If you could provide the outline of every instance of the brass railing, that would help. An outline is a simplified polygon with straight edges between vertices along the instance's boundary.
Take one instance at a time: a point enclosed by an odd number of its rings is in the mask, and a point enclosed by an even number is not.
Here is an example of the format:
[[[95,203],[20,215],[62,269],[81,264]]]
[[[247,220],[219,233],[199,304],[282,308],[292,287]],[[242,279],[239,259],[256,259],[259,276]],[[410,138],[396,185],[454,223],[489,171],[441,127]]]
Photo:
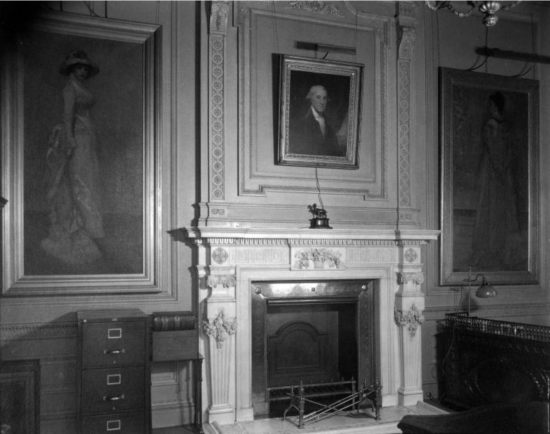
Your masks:
[[[468,316],[468,312],[459,312],[457,313],[446,313],[445,318],[446,326],[479,333],[484,333],[494,335],[499,335],[544,342],[550,342],[550,327],[525,324],[494,320]]]

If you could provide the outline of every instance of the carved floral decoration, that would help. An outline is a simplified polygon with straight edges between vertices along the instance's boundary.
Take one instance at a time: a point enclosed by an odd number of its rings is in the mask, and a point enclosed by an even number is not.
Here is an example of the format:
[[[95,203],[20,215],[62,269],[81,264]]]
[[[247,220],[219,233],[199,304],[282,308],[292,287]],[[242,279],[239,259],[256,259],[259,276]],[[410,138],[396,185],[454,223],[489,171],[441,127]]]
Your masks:
[[[394,313],[395,319],[398,324],[403,327],[408,327],[409,333],[412,339],[415,337],[417,330],[420,325],[424,323],[425,319],[420,310],[413,304],[410,310],[406,311],[400,311],[394,306]]]
[[[230,323],[226,321],[222,310],[218,315],[214,320],[208,321],[203,321],[203,327],[204,333],[211,338],[216,339],[216,346],[219,350],[223,347],[223,343],[232,335],[235,334],[237,328],[237,324],[236,320]]]
[[[302,269],[340,269],[345,268],[341,258],[341,252],[335,250],[322,248],[316,248],[297,252],[294,256],[296,260],[294,264],[295,268]]]

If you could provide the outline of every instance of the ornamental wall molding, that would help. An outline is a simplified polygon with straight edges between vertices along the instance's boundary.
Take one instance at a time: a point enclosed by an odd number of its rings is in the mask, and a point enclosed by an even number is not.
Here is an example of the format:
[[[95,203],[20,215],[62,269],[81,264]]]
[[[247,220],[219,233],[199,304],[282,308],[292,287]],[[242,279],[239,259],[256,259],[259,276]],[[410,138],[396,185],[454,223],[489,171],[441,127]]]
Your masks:
[[[214,34],[210,36],[210,100],[210,143],[211,153],[210,172],[211,188],[210,192],[212,201],[221,201],[225,199],[225,144],[224,91],[224,78],[225,72],[224,68],[225,42],[225,36]]]
[[[198,237],[193,239],[195,244],[217,246],[312,246],[359,246],[392,247],[415,246],[421,246],[427,244],[428,240],[375,240],[353,239],[312,239],[290,238],[234,238]]]
[[[366,180],[360,178],[330,183],[323,190],[327,193],[362,196],[359,200],[388,200],[388,134],[393,128],[388,117],[388,105],[393,105],[393,95],[389,90],[388,77],[391,77],[394,36],[395,29],[393,15],[385,17],[377,14],[357,12],[349,2],[334,2],[338,9],[343,8],[336,16],[328,13],[333,2],[315,1],[295,1],[288,7],[283,6],[289,2],[248,2],[236,12],[238,16],[236,23],[243,28],[239,35],[240,48],[239,53],[239,147],[238,182],[239,194],[253,197],[266,196],[268,192],[296,192],[313,193],[318,191],[301,177],[291,178],[286,173],[267,170],[258,166],[253,155],[258,155],[260,145],[263,141],[253,126],[258,123],[256,117],[263,105],[251,93],[257,83],[252,82],[257,75],[256,66],[256,55],[251,48],[253,35],[262,29],[253,29],[256,14],[264,17],[271,15],[277,27],[277,10],[286,18],[291,15],[296,22],[312,23],[322,18],[327,26],[333,25],[337,28],[354,26],[356,30],[370,32],[375,36],[375,50],[372,61],[376,66],[376,95],[372,97],[377,103],[375,121],[380,133],[376,138],[376,151],[373,155],[377,160],[375,173]],[[312,14],[314,10],[323,11],[324,16],[310,17],[300,11],[307,10]],[[351,17],[348,12],[354,11]]]
[[[425,318],[420,310],[413,304],[410,310],[404,311],[399,311],[394,305],[394,313],[396,322],[402,327],[407,327],[411,338],[414,338],[418,329],[424,322]]]
[[[237,324],[236,318],[232,323],[225,320],[224,312],[222,309],[214,320],[204,321],[203,324],[203,330],[205,334],[216,341],[216,347],[219,349],[223,348],[224,342],[229,339],[230,336],[236,334]]]

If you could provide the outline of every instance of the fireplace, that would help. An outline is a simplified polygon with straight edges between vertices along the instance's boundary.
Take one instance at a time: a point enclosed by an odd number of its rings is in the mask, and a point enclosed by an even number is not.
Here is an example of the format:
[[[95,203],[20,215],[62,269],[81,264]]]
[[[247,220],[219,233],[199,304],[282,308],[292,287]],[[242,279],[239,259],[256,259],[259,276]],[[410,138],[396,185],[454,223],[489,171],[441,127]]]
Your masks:
[[[274,321],[271,345],[284,345],[289,333],[326,341],[317,348],[329,348],[341,339],[342,334],[334,336],[311,321],[289,326],[282,318],[286,315],[283,308],[298,311],[315,297],[290,298],[272,297],[274,284],[300,286],[302,291],[316,292],[320,286],[336,287],[338,282],[347,282],[352,287],[361,289],[359,294],[337,303],[327,303],[327,297],[319,297],[319,305],[316,309],[333,318],[343,317],[348,312],[363,308],[344,307],[359,302],[352,297],[367,297],[371,302],[366,304],[373,314],[357,314],[359,318],[371,317],[372,341],[366,346],[371,353],[362,353],[364,345],[356,345],[358,381],[375,378],[381,383],[381,407],[414,405],[423,399],[421,368],[421,340],[419,329],[423,321],[424,296],[421,290],[423,275],[421,256],[423,245],[437,238],[438,231],[411,230],[405,231],[340,229],[326,230],[204,227],[195,229],[189,234],[197,246],[197,270],[200,284],[197,297],[204,326],[200,340],[201,351],[204,356],[203,395],[204,420],[210,424],[229,424],[238,421],[251,421],[265,413],[267,381],[267,373],[270,369],[282,373],[274,381],[278,381],[291,371],[282,357],[273,368],[259,354],[267,352],[267,338],[263,349],[258,344],[254,328],[257,321],[265,322],[265,316],[271,314],[280,315]],[[324,354],[317,353],[318,358],[304,361],[316,365],[316,375],[331,377],[323,371],[334,369],[331,365],[319,367]],[[291,382],[297,378],[290,374]]]
[[[350,382],[355,382],[353,389],[364,383],[373,384],[376,379],[374,360],[375,351],[374,290],[373,282],[361,280],[335,280],[331,281],[269,282],[253,282],[251,291],[252,303],[252,340],[253,344],[252,361],[253,376],[252,381],[254,417],[268,415],[272,417],[280,416],[290,401],[286,393],[289,386],[314,385],[318,396],[325,401],[338,398],[350,391]]]

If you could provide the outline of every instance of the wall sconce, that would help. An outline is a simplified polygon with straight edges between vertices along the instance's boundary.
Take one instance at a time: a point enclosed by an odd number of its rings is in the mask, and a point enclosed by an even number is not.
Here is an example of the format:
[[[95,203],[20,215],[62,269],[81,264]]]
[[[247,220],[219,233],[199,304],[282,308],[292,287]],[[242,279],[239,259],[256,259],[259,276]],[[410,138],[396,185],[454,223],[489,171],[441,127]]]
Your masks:
[[[443,1],[425,0],[426,5],[431,9],[436,11],[444,8],[448,9],[461,18],[470,16],[476,8],[484,15],[482,21],[485,26],[491,27],[497,24],[498,20],[497,12],[501,10],[507,10],[517,5],[522,0],[516,1],[466,1],[467,9],[457,8],[451,3],[455,3],[448,0]]]
[[[463,280],[468,283],[468,316],[470,316],[471,306],[470,294],[471,288],[471,283],[477,281],[480,276],[482,278],[482,282],[476,291],[475,295],[479,298],[487,298],[496,297],[497,293],[496,289],[488,283],[484,275],[482,274],[478,274],[472,279],[472,267],[469,267],[469,277]]]
[[[7,204],[8,200],[0,196],[0,209],[2,208]]]

